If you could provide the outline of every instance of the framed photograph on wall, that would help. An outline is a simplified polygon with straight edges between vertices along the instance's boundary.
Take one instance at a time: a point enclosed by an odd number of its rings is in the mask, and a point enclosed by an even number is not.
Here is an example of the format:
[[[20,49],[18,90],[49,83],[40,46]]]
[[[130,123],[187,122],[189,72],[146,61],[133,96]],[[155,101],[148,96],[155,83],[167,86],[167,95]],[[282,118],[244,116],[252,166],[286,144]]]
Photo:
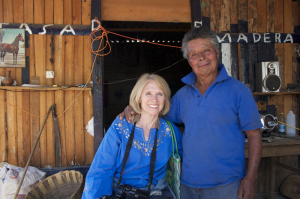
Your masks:
[[[26,67],[25,56],[25,29],[13,29],[3,28],[1,29],[0,30],[0,67]]]

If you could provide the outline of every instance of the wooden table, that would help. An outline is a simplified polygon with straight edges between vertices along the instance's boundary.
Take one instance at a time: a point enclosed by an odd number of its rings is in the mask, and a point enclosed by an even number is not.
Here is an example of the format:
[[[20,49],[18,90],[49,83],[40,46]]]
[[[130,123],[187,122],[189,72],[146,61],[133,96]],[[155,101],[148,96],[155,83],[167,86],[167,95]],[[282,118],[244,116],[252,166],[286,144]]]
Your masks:
[[[283,137],[285,138],[279,137],[278,138],[278,134],[273,133],[271,134],[272,142],[270,143],[263,142],[262,145],[262,157],[266,157],[270,158],[268,160],[270,164],[270,174],[269,185],[270,199],[274,199],[275,195],[275,175],[276,167],[279,166],[290,170],[296,172],[300,173],[300,169],[287,165],[281,163],[277,161],[276,160],[276,156],[281,156],[300,155],[300,137],[298,136],[293,138]],[[245,151],[245,157],[248,158],[248,145],[246,142]]]

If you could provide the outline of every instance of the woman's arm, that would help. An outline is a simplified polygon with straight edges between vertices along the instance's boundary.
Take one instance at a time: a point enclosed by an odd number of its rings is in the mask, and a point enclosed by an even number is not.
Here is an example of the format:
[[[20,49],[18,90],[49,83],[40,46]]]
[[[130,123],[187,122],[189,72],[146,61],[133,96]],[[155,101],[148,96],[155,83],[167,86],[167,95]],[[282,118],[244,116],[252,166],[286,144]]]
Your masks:
[[[113,177],[115,173],[116,169],[116,161],[121,141],[116,128],[115,122],[120,120],[117,118],[112,124],[108,130],[95,156],[89,171],[86,177],[84,192],[83,191],[82,199],[90,199],[102,197],[104,195],[112,195],[112,187]]]

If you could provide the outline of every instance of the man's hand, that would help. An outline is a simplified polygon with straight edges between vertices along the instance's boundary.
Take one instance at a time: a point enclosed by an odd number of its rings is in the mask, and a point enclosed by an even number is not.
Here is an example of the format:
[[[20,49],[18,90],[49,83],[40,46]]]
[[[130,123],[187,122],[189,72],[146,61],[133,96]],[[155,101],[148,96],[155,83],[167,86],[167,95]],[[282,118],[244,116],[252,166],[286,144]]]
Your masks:
[[[130,105],[129,105],[123,110],[125,111],[121,113],[116,117],[120,117],[121,121],[125,116],[125,118],[129,124],[130,123],[131,123],[133,117],[136,113]]]
[[[256,178],[252,178],[245,176],[241,181],[238,192],[238,198],[241,199],[254,199],[256,195]]]

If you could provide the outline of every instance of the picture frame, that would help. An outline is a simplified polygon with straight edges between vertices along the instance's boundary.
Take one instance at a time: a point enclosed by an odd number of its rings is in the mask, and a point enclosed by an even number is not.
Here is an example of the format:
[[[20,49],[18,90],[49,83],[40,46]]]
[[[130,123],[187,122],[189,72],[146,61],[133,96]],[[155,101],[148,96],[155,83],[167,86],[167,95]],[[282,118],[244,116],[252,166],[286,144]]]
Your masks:
[[[10,68],[14,68],[19,67],[24,68],[26,67],[25,46],[25,29],[11,28],[1,28],[0,31],[0,69],[1,67]]]

